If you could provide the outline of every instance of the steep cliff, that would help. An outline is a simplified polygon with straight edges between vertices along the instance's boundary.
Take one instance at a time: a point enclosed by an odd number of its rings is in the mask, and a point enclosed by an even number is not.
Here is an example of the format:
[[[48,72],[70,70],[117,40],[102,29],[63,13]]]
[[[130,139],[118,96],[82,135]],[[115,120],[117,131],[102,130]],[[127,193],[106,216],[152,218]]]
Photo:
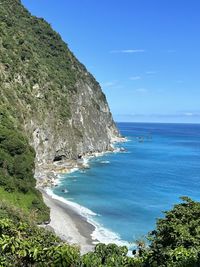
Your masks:
[[[50,25],[42,19],[37,18],[31,15],[21,4],[19,0],[1,0],[0,19],[0,108],[11,116],[16,127],[23,130],[23,134],[27,136],[36,153],[36,166],[62,159],[77,159],[79,155],[82,155],[89,152],[100,152],[110,149],[111,139],[119,135],[111,114],[106,99],[97,81],[75,57],[57,33],[53,31]]]

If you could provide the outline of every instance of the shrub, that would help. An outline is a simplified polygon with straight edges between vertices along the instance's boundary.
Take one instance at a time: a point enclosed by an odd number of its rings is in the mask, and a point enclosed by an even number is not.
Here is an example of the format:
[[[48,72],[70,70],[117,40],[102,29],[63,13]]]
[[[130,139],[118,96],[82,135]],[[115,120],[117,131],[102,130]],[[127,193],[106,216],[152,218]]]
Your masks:
[[[175,266],[190,267],[200,266],[200,203],[193,201],[187,197],[182,197],[183,203],[175,205],[173,209],[170,211],[165,212],[165,218],[158,220],[157,225],[157,229],[149,234],[149,240],[151,241],[147,259],[149,266]]]

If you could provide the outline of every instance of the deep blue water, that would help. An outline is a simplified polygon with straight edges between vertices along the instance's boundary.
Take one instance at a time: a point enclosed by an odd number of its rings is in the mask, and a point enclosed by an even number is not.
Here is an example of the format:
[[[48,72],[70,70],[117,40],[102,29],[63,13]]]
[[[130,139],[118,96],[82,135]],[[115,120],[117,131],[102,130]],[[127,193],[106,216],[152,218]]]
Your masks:
[[[131,242],[146,235],[149,231],[154,229],[157,218],[163,216],[162,211],[172,208],[173,204],[179,202],[179,196],[188,196],[196,200],[200,200],[200,125],[196,124],[177,124],[133,123],[119,123],[118,126],[122,134],[127,137],[129,141],[119,145],[124,147],[127,151],[126,152],[106,154],[102,157],[92,159],[90,163],[90,168],[83,171],[78,171],[68,175],[62,180],[60,185],[54,189],[54,193],[65,198],[78,203],[88,208],[99,215],[94,218],[97,222],[106,228],[111,230],[119,235],[121,239]],[[62,190],[67,188],[68,192],[63,194]]]

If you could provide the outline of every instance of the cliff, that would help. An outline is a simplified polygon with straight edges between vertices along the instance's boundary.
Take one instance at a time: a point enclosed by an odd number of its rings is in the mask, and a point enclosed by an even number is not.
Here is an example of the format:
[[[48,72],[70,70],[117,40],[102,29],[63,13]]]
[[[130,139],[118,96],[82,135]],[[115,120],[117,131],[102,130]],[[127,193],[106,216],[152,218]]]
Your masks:
[[[33,217],[37,217],[38,222],[49,220],[49,210],[43,202],[41,193],[35,189],[36,183],[34,173],[39,185],[44,184],[50,172],[56,166],[52,163],[64,160],[73,163],[84,154],[109,150],[112,139],[119,135],[111,114],[105,97],[97,81],[77,59],[62,40],[58,33],[52,30],[51,26],[42,19],[32,16],[23,6],[19,0],[0,0],[0,7],[0,189],[1,199],[21,208]],[[52,180],[52,172],[49,179]]]
[[[75,57],[68,47],[57,33],[53,31],[50,25],[42,19],[32,16],[21,4],[19,0],[2,0],[0,12],[0,87],[0,106],[1,110],[7,111],[12,118],[15,125],[22,130],[24,135],[28,138],[29,142],[36,152],[36,166],[63,159],[76,159],[81,155],[91,152],[101,152],[110,149],[111,139],[119,135],[111,114],[106,99],[97,81]]]

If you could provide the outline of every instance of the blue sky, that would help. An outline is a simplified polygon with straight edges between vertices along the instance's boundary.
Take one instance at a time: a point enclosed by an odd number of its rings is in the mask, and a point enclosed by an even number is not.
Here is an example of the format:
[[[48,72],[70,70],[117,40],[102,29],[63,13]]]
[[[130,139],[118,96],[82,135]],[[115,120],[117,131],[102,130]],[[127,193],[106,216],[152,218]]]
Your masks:
[[[22,0],[22,2],[34,15],[45,18],[61,36],[78,58],[96,78],[105,93],[115,120],[119,121],[164,122],[200,122],[200,4],[200,0],[98,0],[39,0]]]

